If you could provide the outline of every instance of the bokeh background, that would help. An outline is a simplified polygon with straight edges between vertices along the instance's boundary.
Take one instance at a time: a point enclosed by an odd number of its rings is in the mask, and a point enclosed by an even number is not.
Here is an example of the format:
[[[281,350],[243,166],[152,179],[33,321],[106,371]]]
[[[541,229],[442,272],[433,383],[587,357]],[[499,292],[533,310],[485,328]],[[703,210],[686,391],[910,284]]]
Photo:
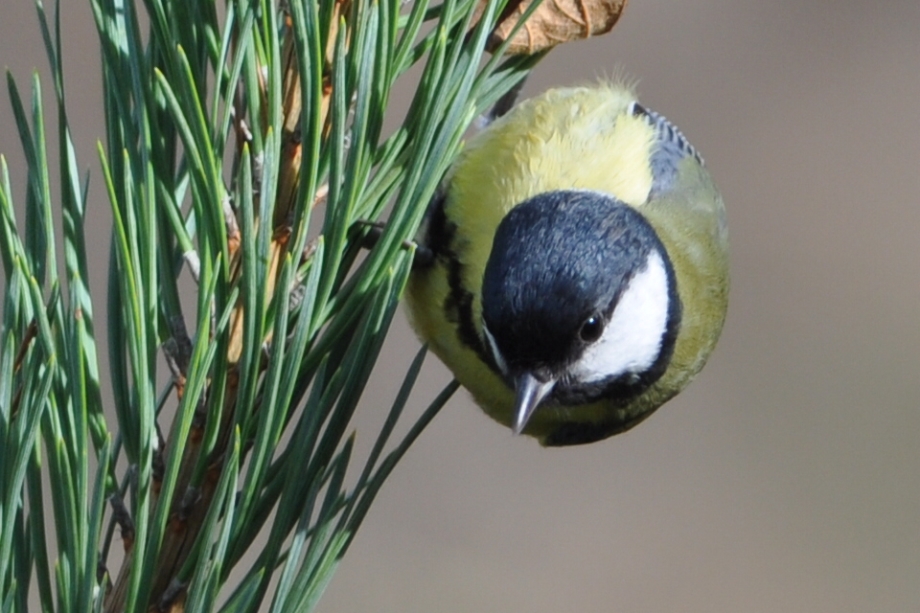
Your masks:
[[[621,72],[638,79],[642,102],[672,119],[704,155],[729,207],[733,282],[729,317],[720,347],[692,387],[634,431],[581,449],[548,450],[511,434],[482,415],[463,392],[454,398],[398,467],[373,508],[320,606],[321,612],[547,612],[572,611],[663,612],[904,612],[920,610],[920,180],[920,2],[777,0],[770,2],[633,0],[611,35],[555,49],[533,74],[524,95]],[[102,133],[97,49],[88,3],[66,0],[63,6],[68,94],[81,163],[93,166],[95,141]],[[26,90],[31,69],[46,66],[31,0],[0,0],[0,58]],[[371,398],[390,398],[418,343],[401,319],[395,327]],[[19,147],[6,96],[0,94],[0,149],[19,170]],[[96,190],[99,240],[94,286],[103,291],[108,235],[105,197]],[[450,380],[446,370],[432,360],[416,397],[419,406]],[[380,421],[369,404],[358,433]]]

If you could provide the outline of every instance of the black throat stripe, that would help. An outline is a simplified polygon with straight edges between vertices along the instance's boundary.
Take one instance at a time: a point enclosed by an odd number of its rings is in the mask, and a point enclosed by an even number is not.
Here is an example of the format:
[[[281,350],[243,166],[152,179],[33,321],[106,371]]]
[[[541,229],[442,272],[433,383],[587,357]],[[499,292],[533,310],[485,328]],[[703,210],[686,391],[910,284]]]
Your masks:
[[[434,258],[433,267],[441,266],[446,270],[449,292],[441,307],[447,321],[455,325],[458,338],[462,344],[473,350],[496,374],[500,374],[498,367],[479,334],[473,320],[473,310],[474,294],[462,286],[465,267],[458,252],[463,250],[464,246],[458,244],[457,225],[448,220],[445,211],[447,198],[446,190],[439,193],[430,205],[425,236],[426,246],[432,251]]]

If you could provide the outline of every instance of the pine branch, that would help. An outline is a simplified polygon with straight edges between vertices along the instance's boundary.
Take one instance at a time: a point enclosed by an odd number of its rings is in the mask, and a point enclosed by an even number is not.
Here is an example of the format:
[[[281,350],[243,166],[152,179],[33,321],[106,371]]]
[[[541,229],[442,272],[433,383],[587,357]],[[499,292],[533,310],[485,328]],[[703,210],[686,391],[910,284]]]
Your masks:
[[[100,364],[86,262],[92,245],[85,235],[88,181],[80,176],[68,121],[59,21],[50,25],[41,4],[37,12],[55,85],[61,186],[52,186],[38,79],[33,80],[31,109],[27,111],[11,75],[8,86],[28,168],[25,222],[21,231],[4,159],[0,158],[0,256],[6,281],[0,360],[0,610],[27,610],[29,588],[50,611],[257,611],[308,611],[315,605],[384,481],[404,453],[457,387],[448,385],[400,440],[390,441],[425,357],[417,354],[367,458],[355,458],[353,416],[360,406],[374,411],[381,400],[362,398],[413,262],[412,238],[471,121],[523,79],[540,55],[503,58],[502,45],[490,56],[484,52],[504,2],[415,2],[356,0],[310,2],[230,1],[221,9],[207,0],[146,0],[142,8],[128,0],[91,0],[101,46],[106,130],[98,149],[113,222],[107,295],[108,364]],[[416,88],[403,124],[388,136],[382,132],[395,88]],[[246,579],[229,586],[230,570],[247,560]],[[362,250],[370,226],[383,228],[371,251]],[[54,230],[57,214],[64,223],[61,249]],[[406,72],[420,64],[422,77],[415,85]],[[46,525],[41,512],[53,508],[54,525]],[[124,552],[111,549],[118,528]],[[107,565],[121,560],[110,578]]]

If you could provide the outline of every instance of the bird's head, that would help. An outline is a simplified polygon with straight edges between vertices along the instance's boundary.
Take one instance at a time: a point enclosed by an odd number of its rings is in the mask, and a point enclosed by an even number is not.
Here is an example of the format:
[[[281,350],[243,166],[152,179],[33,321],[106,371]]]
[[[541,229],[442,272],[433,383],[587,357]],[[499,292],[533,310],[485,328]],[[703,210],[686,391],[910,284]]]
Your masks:
[[[513,428],[519,434],[544,399],[564,406],[588,403],[605,398],[631,398],[648,388],[667,368],[680,324],[681,306],[669,257],[653,228],[638,211],[610,196],[592,191],[555,191],[538,195],[514,207],[499,225],[484,274],[482,292],[482,310],[484,339],[497,370],[516,391]]]

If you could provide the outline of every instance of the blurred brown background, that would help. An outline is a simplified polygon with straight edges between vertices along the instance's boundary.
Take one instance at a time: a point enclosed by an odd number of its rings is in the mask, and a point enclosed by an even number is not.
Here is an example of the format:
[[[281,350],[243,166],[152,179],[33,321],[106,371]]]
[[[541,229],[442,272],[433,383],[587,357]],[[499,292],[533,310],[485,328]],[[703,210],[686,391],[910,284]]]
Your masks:
[[[633,0],[611,35],[557,49],[536,69],[524,95],[621,71],[639,79],[640,98],[674,121],[703,153],[729,207],[733,255],[733,288],[729,318],[721,345],[696,383],[636,430],[582,449],[546,450],[493,424],[461,393],[451,402],[398,467],[372,510],[319,608],[323,612],[547,612],[571,611],[664,612],[903,612],[920,610],[920,260],[917,254],[920,200],[920,4],[915,1],[863,2],[779,1],[769,2]],[[93,164],[95,140],[102,134],[97,53],[88,2],[64,2],[69,96],[82,165]],[[31,2],[27,0],[0,0],[0,59],[27,89],[30,68],[46,65]],[[384,361],[394,369],[379,374],[374,398],[387,402],[418,343],[400,320]],[[0,107],[0,150],[21,168],[6,94]],[[444,368],[431,362],[415,404],[419,405],[450,379]],[[98,266],[93,286],[102,291],[109,228],[100,220]],[[369,404],[359,432],[375,427],[380,410]],[[97,187],[99,218],[108,207]]]

